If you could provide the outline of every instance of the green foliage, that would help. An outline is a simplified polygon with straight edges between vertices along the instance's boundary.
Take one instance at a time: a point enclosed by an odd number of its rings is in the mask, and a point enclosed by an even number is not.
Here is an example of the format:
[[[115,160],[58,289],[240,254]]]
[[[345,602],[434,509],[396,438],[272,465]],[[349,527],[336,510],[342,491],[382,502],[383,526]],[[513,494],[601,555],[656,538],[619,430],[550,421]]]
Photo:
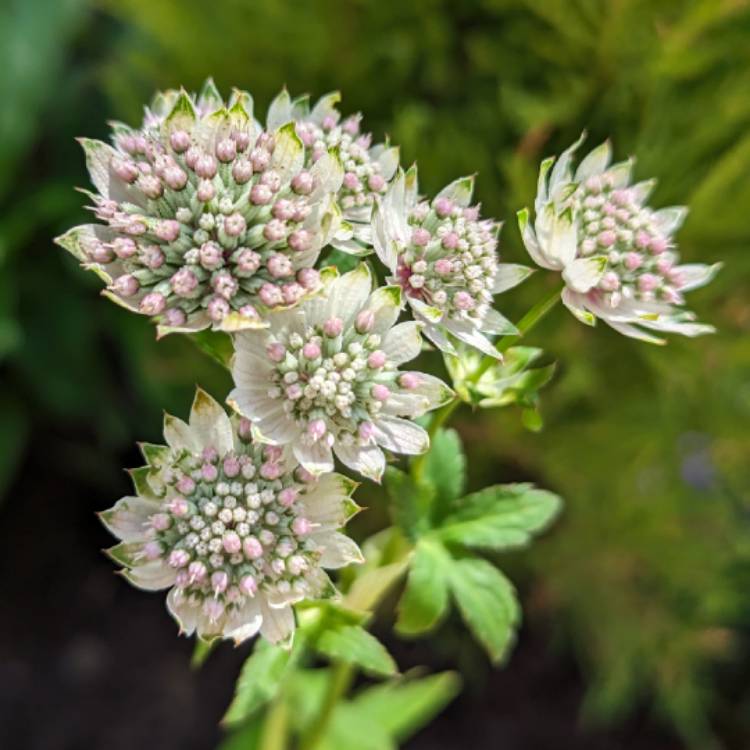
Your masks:
[[[528,484],[492,486],[463,497],[465,458],[459,437],[454,430],[440,430],[434,435],[433,448],[418,479],[390,467],[386,483],[393,503],[398,509],[395,520],[415,542],[406,587],[398,606],[399,614],[395,629],[404,636],[415,636],[432,631],[447,613],[451,596],[456,603],[463,619],[495,664],[501,661],[511,643],[520,619],[520,610],[512,585],[492,563],[471,554],[471,550],[496,551],[527,545],[533,535],[544,530],[559,512],[561,502],[557,496]]]
[[[358,625],[341,625],[324,630],[316,644],[316,649],[331,659],[356,666],[368,674],[376,676],[386,677],[394,675],[397,671],[397,667],[393,659],[385,648],[374,636]]]

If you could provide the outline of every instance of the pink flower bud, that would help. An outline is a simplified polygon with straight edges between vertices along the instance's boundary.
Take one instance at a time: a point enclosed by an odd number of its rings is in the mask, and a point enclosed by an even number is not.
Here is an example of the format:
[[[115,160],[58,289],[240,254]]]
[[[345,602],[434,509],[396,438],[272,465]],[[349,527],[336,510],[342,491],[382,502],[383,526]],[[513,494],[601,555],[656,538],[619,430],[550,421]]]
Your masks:
[[[244,595],[252,597],[257,591],[257,584],[253,576],[247,575],[240,580],[239,587]]]
[[[604,247],[610,247],[615,243],[616,239],[616,235],[614,231],[610,230],[604,230],[597,235],[597,240],[598,244]]]
[[[372,192],[380,192],[384,189],[386,184],[384,179],[382,175],[378,174],[372,174],[368,179],[368,186]]]
[[[304,296],[305,292],[304,288],[296,282],[290,282],[282,285],[281,289],[284,303],[288,305],[292,305],[299,301]]]
[[[649,273],[645,273],[638,278],[638,287],[641,292],[650,292],[657,288],[659,284],[659,278]]]
[[[222,538],[222,545],[225,551],[229,554],[233,554],[240,551],[242,547],[242,542],[238,534],[233,529],[225,532]]]
[[[293,191],[298,194],[306,195],[312,192],[314,185],[314,178],[310,172],[304,170],[301,171],[292,179],[291,184]]]
[[[198,200],[204,203],[211,201],[215,196],[215,189],[213,183],[208,180],[202,180],[199,185],[196,194]]]
[[[113,250],[116,256],[121,259],[126,259],[131,257],[137,253],[137,245],[132,239],[125,237],[116,237],[112,243]]]
[[[418,387],[421,381],[421,380],[418,374],[411,372],[407,372],[400,375],[399,380],[399,385],[404,388],[408,390],[412,390]]]
[[[611,292],[620,289],[620,280],[618,275],[614,272],[610,271],[603,275],[599,283],[599,287],[605,291]]]
[[[370,353],[367,360],[369,367],[373,369],[378,369],[382,368],[385,364],[387,360],[386,354],[382,350],[377,350]]]
[[[183,496],[176,496],[170,500],[167,505],[168,510],[175,516],[181,518],[187,516],[189,511],[189,503]]]
[[[298,383],[293,383],[287,387],[285,391],[287,398],[293,401],[298,399],[302,397],[303,393],[302,386]]]
[[[597,193],[601,191],[602,187],[602,183],[600,177],[596,175],[593,175],[588,178],[585,183],[586,189],[593,193]]]
[[[181,190],[186,186],[188,179],[186,172],[176,165],[165,168],[163,177],[166,184],[173,190]]]
[[[453,271],[453,264],[451,260],[447,258],[439,258],[434,265],[435,270],[439,275],[444,276],[450,275]]]
[[[176,487],[179,492],[184,495],[189,495],[193,493],[195,489],[195,482],[191,477],[187,475],[183,475],[176,483]]]
[[[263,555],[263,547],[257,538],[253,536],[248,536],[243,541],[242,545],[243,551],[246,557],[251,560],[257,559]]]
[[[273,219],[264,226],[263,233],[264,238],[270,242],[276,242],[286,238],[286,225],[281,221],[277,219]]]
[[[211,586],[216,595],[223,593],[227,589],[229,582],[229,575],[224,571],[215,571],[211,576]]]
[[[358,434],[362,442],[367,443],[373,438],[375,430],[373,423],[368,421],[366,421],[359,424],[358,429]]]
[[[240,464],[238,458],[235,456],[229,456],[224,459],[223,464],[223,469],[226,476],[230,478],[233,478],[239,475],[240,471]]]
[[[174,130],[170,136],[170,144],[173,150],[178,153],[183,153],[190,147],[191,141],[189,134],[183,130]]]
[[[321,355],[321,348],[317,343],[313,342],[307,342],[303,347],[302,352],[306,359],[313,360],[319,358]]]
[[[457,291],[453,297],[453,303],[456,308],[460,310],[471,310],[475,305],[475,301],[469,293],[464,291]]]
[[[204,447],[201,453],[203,460],[210,463],[215,463],[218,459],[218,452],[216,448],[210,446],[208,447]]]
[[[194,170],[198,176],[204,179],[211,179],[216,175],[217,169],[216,161],[212,155],[204,154],[197,159],[195,163]]]
[[[430,232],[422,227],[418,227],[413,230],[411,240],[414,245],[419,247],[423,247],[427,245],[431,238]]]
[[[194,291],[198,285],[198,278],[189,268],[183,267],[176,272],[170,279],[170,285],[175,294],[182,297],[189,297]]]
[[[144,264],[151,270],[155,270],[161,267],[165,261],[165,256],[161,249],[156,245],[149,245],[142,248],[142,259]]]
[[[326,422],[322,419],[314,419],[307,424],[307,433],[313,441],[318,441],[326,434],[327,430]]]
[[[149,520],[151,527],[157,531],[164,531],[171,526],[171,519],[166,513],[156,513],[151,516]]]
[[[247,441],[252,438],[252,422],[248,418],[242,417],[239,422],[238,427],[238,435],[242,440]]]
[[[211,281],[212,287],[217,294],[227,300],[232,299],[239,290],[239,286],[237,280],[227,271],[220,271],[215,273]]]
[[[459,241],[459,236],[454,232],[449,232],[443,237],[442,242],[442,246],[447,249],[452,250],[457,248]]]
[[[372,386],[371,393],[372,397],[379,401],[384,402],[391,396],[390,390],[386,385],[380,384],[376,384]]]
[[[160,239],[166,242],[172,242],[178,238],[180,234],[180,223],[174,220],[163,220],[158,222],[154,231],[156,236]]]
[[[651,234],[641,230],[636,233],[635,243],[637,247],[643,249],[648,247],[651,241]]]
[[[128,274],[120,276],[113,282],[113,289],[115,293],[123,297],[131,297],[137,293],[140,285],[136,278]]]
[[[147,175],[140,178],[138,182],[138,186],[147,197],[156,200],[163,194],[163,186],[159,178],[153,175]]]
[[[668,242],[666,238],[662,237],[655,237],[650,240],[649,245],[649,250],[655,255],[663,253],[668,247]]]
[[[224,163],[229,163],[236,157],[237,151],[237,147],[235,141],[230,138],[226,138],[219,141],[216,145],[216,155],[219,160]]]
[[[246,228],[246,220],[240,213],[236,212],[224,218],[224,230],[229,237],[236,237],[242,234]]]
[[[270,165],[270,155],[265,149],[254,148],[250,154],[250,159],[253,169],[257,172],[263,172]]]
[[[341,319],[337,317],[332,317],[325,321],[323,327],[323,331],[325,335],[331,338],[339,336],[343,330],[343,323]]]
[[[312,235],[306,229],[300,229],[291,233],[288,239],[288,243],[290,248],[296,251],[301,252],[309,249],[312,243]]]
[[[261,261],[261,257],[259,254],[252,250],[246,248],[241,250],[236,259],[237,270],[242,273],[249,275],[255,273],[260,266]]]
[[[290,276],[293,274],[293,267],[289,258],[283,254],[277,253],[269,258],[267,262],[267,267],[271,276],[275,278],[282,278]]]
[[[141,313],[152,316],[160,314],[166,308],[166,299],[162,294],[155,292],[151,292],[143,297],[140,303],[139,309]]]
[[[307,290],[312,290],[316,288],[320,285],[320,275],[317,270],[310,268],[306,268],[300,270],[297,274],[297,281]]]
[[[230,312],[230,307],[226,299],[220,296],[214,296],[209,301],[207,305],[207,313],[212,320],[216,322],[221,322]]]
[[[281,467],[278,463],[272,462],[264,462],[260,468],[260,475],[265,479],[271,481],[279,478],[283,472]]]
[[[258,183],[253,186],[250,193],[250,201],[255,205],[265,205],[271,202],[273,195],[272,190],[266,185],[260,184]]]
[[[278,500],[280,504],[284,507],[289,507],[294,504],[298,496],[298,491],[293,487],[288,487],[281,490],[278,495]]]
[[[375,321],[375,316],[372,310],[364,309],[357,314],[355,321],[355,327],[358,333],[363,334],[372,331]]]
[[[283,297],[280,290],[275,285],[268,283],[264,283],[259,292],[259,296],[262,302],[269,307],[274,307],[283,304]]]
[[[299,517],[294,519],[292,523],[292,530],[295,535],[299,536],[303,536],[309,534],[313,527],[310,521],[303,517]]]
[[[314,483],[317,478],[313,474],[303,467],[299,466],[296,471],[296,474],[299,481],[306,484]]]
[[[275,362],[280,362],[284,360],[286,355],[286,350],[283,344],[279,342],[275,342],[268,345],[266,349],[267,354],[270,359]]]
[[[183,327],[187,320],[187,316],[185,312],[178,308],[168,308],[164,314],[164,321],[167,326],[175,328]]]
[[[218,476],[218,471],[216,466],[211,463],[204,463],[201,468],[201,475],[204,480],[208,482],[212,482],[216,480]]]
[[[152,540],[145,543],[143,547],[143,555],[147,560],[152,561],[159,559],[161,555],[162,549],[161,545],[156,541]]]
[[[250,136],[247,132],[243,131],[233,131],[230,136],[236,145],[237,150],[241,152],[247,149],[250,144]]]
[[[202,244],[199,253],[199,261],[201,266],[208,270],[215,270],[223,265],[223,254],[222,249],[216,242],[209,241]]]
[[[274,204],[272,211],[273,216],[282,222],[290,220],[294,214],[294,204],[289,200],[285,199],[281,199]]]
[[[176,549],[171,551],[169,556],[168,563],[171,567],[177,568],[181,568],[188,564],[190,557],[186,550],[180,549]]]
[[[343,178],[343,186],[349,190],[356,190],[360,185],[360,181],[358,177],[355,173],[351,172],[346,172]]]
[[[665,257],[660,257],[656,262],[656,267],[659,272],[664,275],[669,273],[673,266],[673,262],[671,258]]]
[[[451,200],[444,196],[436,199],[433,205],[435,211],[439,217],[444,218],[451,214],[453,208],[453,204]]]
[[[127,183],[133,183],[139,175],[139,172],[136,164],[129,160],[120,159],[116,157],[112,159],[111,164],[112,169],[120,179]]]
[[[232,167],[232,176],[236,183],[240,185],[246,184],[251,178],[253,174],[253,168],[251,162],[243,157],[236,160]]]
[[[476,222],[479,218],[480,210],[480,206],[478,205],[476,206],[468,207],[464,208],[462,213],[463,217],[466,221],[472,222]]]
[[[188,567],[188,573],[192,582],[201,582],[205,578],[207,571],[205,564],[200,561],[192,561]]]
[[[628,252],[625,257],[624,263],[627,269],[632,271],[635,270],[641,266],[643,261],[642,257],[639,253],[633,252]]]

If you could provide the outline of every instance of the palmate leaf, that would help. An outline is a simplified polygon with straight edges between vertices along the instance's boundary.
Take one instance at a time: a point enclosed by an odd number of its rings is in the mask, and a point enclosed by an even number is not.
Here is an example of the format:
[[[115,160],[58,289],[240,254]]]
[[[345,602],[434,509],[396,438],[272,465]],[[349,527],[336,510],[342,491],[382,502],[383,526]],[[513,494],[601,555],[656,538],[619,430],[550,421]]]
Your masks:
[[[466,459],[461,440],[457,432],[452,429],[441,429],[432,437],[430,450],[425,459],[424,477],[426,481],[433,485],[435,492],[433,518],[438,517],[444,512],[453,501],[461,496],[465,490],[466,476]]]
[[[544,490],[539,490],[528,484],[492,486],[467,496],[458,502],[458,510],[445,519],[443,525],[433,533],[444,543],[489,550],[498,550],[522,546],[528,543],[533,535],[545,529],[559,513],[561,501],[557,495]]]
[[[412,476],[393,467],[387,467],[384,478],[384,485],[391,500],[391,511],[395,522],[409,538],[414,539],[429,528],[430,522],[429,518],[430,512],[437,489],[430,482],[417,482]]]

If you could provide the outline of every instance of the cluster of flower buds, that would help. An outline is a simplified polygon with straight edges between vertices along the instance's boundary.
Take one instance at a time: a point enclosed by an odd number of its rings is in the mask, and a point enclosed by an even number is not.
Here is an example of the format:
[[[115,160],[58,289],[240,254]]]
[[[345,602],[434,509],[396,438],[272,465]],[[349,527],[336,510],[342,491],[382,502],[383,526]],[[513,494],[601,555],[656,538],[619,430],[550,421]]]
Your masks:
[[[286,316],[276,316],[267,330],[242,332],[237,338],[233,374],[237,387],[230,396],[230,403],[253,421],[262,437],[278,444],[292,444],[296,457],[307,470],[317,474],[333,470],[332,450],[345,465],[379,480],[386,462],[380,446],[399,453],[424,453],[430,442],[423,428],[401,417],[416,417],[448,400],[453,394],[441,381],[424,373],[398,371],[399,365],[417,356],[421,347],[418,324],[409,322],[393,326],[401,311],[400,287],[382,287],[372,292],[372,278],[365,264],[329,283],[321,299],[308,301]]]
[[[582,322],[593,325],[598,317],[623,334],[655,343],[664,343],[643,329],[694,336],[714,331],[713,327],[694,322],[694,315],[683,309],[685,292],[708,283],[720,267],[697,264],[680,265],[672,235],[681,225],[688,211],[683,206],[652,210],[645,203],[655,184],[654,179],[630,185],[632,160],[611,165],[611,146],[606,142],[588,154],[573,174],[571,165],[575,151],[581,143],[580,139],[557,159],[545,159],[540,171],[535,220],[532,226],[527,210],[518,214],[526,249],[539,266],[561,271],[566,287],[562,294],[563,302]]]
[[[234,428],[222,408],[205,393],[198,391],[189,426],[169,416],[164,430],[170,447],[147,446],[143,452],[151,462],[137,487],[142,496],[136,500],[128,498],[101,516],[113,532],[125,540],[110,551],[113,557],[130,568],[127,575],[136,585],[174,586],[169,595],[170,608],[186,630],[193,622],[202,636],[219,635],[236,638],[249,626],[261,628],[264,608],[282,609],[303,598],[319,596],[330,584],[319,567],[334,560],[330,547],[340,546],[336,529],[356,507],[348,498],[355,484],[334,474],[321,481],[299,466],[283,448],[255,443],[248,420],[239,420]],[[356,548],[347,542],[349,553],[357,558]],[[335,511],[332,525],[331,508]]]
[[[361,131],[361,114],[353,114],[343,119],[336,106],[340,100],[340,94],[336,92],[323,96],[311,109],[307,96],[292,100],[286,90],[282,91],[270,105],[267,126],[271,128],[293,119],[297,122],[296,131],[306,148],[308,169],[320,158],[333,149],[339,155],[344,171],[338,201],[348,226],[342,227],[332,244],[343,251],[361,254],[368,251],[369,223],[376,199],[384,194],[399,165],[399,149],[386,143],[372,145],[372,133]]]
[[[237,91],[227,105],[210,89],[197,98],[171,91],[160,102],[159,116],[150,110],[140,131],[116,125],[113,148],[101,142],[83,140],[89,167],[98,195],[93,196],[95,216],[107,225],[77,227],[57,240],[87,265],[95,267],[108,282],[108,294],[126,307],[156,318],[164,330],[195,330],[211,326],[228,330],[264,325],[267,311],[294,305],[320,288],[319,273],[312,267],[336,228],[334,199],[344,177],[337,157],[325,152],[309,170],[305,166],[305,150],[291,123],[273,132],[261,131],[253,119],[250,96]]]
[[[515,333],[513,326],[492,307],[493,295],[520,283],[529,273],[528,269],[499,263],[497,252],[500,224],[492,220],[481,220],[479,205],[470,205],[474,182],[473,176],[460,179],[447,186],[432,201],[420,200],[417,193],[416,169],[412,168],[405,174],[400,172],[373,216],[372,238],[377,254],[393,274],[391,280],[401,286],[416,317],[425,323],[425,335],[442,350],[453,353],[452,336],[492,356],[499,356],[484,334]]]

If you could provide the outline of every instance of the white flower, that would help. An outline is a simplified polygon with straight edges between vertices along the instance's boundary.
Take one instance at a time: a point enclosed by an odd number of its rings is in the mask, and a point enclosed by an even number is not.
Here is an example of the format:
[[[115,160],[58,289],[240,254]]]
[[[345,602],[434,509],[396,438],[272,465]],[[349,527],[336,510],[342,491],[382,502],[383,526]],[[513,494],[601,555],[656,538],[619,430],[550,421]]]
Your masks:
[[[226,638],[241,642],[259,632],[272,643],[290,643],[295,627],[292,603],[331,594],[335,590],[322,568],[337,568],[363,559],[356,544],[338,530],[358,508],[349,497],[357,484],[336,473],[315,478],[300,467],[287,450],[254,442],[248,420],[230,421],[223,408],[205,393],[198,389],[188,423],[167,414],[164,429],[167,446],[142,445],[147,466],[131,471],[137,494],[120,500],[112,509],[99,514],[106,527],[122,541],[107,552],[125,568],[124,575],[133,585],[146,590],[169,589],[166,606],[187,635],[196,632],[201,639]]]
[[[320,288],[319,276],[313,267],[321,251],[340,225],[340,212],[335,201],[344,173],[336,154],[324,153],[307,170],[305,149],[292,124],[264,132],[253,118],[252,97],[237,89],[226,104],[209,79],[198,97],[172,90],[157,96],[139,130],[115,123],[112,145],[82,138],[88,166],[97,194],[90,195],[96,217],[105,223],[78,226],[56,240],[86,267],[95,271],[107,284],[106,296],[129,309],[154,317],[161,333],[198,330],[210,326],[230,331],[263,326],[268,310],[291,307]]]
[[[684,293],[709,283],[721,265],[680,264],[672,235],[681,225],[687,213],[686,207],[670,207],[655,211],[644,205],[656,181],[650,180],[630,185],[633,159],[611,165],[611,146],[607,141],[589,153],[572,172],[573,155],[583,141],[583,136],[557,159],[547,159],[541,164],[533,227],[526,209],[519,213],[519,223],[526,248],[535,262],[543,268],[561,271],[566,286],[562,293],[563,304],[582,322],[593,326],[599,317],[621,334],[662,345],[664,340],[650,334],[648,330],[694,336],[714,332],[713,326],[695,323],[695,315],[683,309]]]
[[[418,322],[396,323],[401,307],[401,288],[392,286],[372,290],[373,280],[367,266],[363,264],[331,282],[320,297],[304,301],[298,309],[273,315],[268,330],[240,332],[235,339],[236,353],[232,370],[236,386],[229,397],[230,404],[252,421],[262,438],[276,445],[291,445],[298,462],[315,475],[333,470],[333,453],[347,466],[377,481],[386,467],[382,447],[397,453],[416,454],[425,452],[430,444],[426,431],[411,420],[451,399],[452,392],[441,380],[421,372],[401,372],[396,368],[420,354],[421,343]]]
[[[337,91],[323,96],[311,109],[308,96],[303,96],[292,100],[285,88],[270,105],[267,120],[268,129],[273,130],[290,121],[296,122],[296,132],[306,147],[306,166],[310,168],[331,149],[335,149],[345,171],[338,195],[338,201],[344,220],[330,245],[349,254],[364,255],[370,251],[370,220],[375,200],[385,192],[399,165],[399,148],[390,146],[388,142],[372,145],[372,134],[360,130],[361,114],[354,114],[342,119],[336,106],[341,98]]]
[[[424,323],[424,335],[443,351],[456,354],[450,335],[493,357],[501,356],[486,335],[517,334],[517,329],[492,307],[493,295],[516,286],[531,273],[531,269],[519,265],[497,263],[497,238],[501,225],[493,221],[479,219],[479,206],[470,206],[474,183],[474,177],[459,178],[442,190],[431,203],[418,198],[416,169],[412,167],[405,175],[401,170],[374,212],[372,223],[372,241],[379,258],[392,272],[391,282],[400,284],[416,318]]]

